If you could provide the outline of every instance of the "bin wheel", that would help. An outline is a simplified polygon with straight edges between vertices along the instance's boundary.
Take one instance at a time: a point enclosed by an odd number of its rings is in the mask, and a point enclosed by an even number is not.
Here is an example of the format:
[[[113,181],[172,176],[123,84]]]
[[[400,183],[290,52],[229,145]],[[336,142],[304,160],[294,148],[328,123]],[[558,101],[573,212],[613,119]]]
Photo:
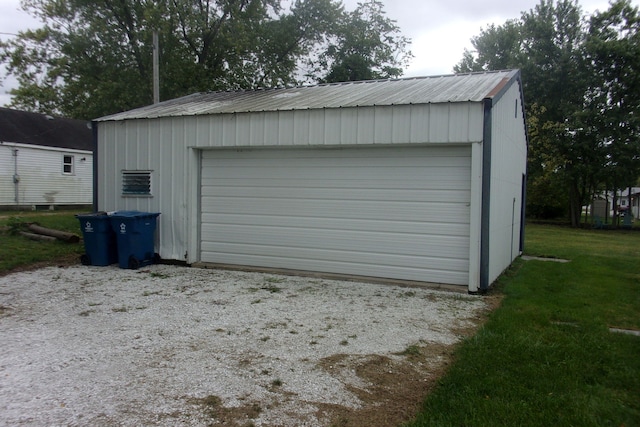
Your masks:
[[[80,261],[82,265],[91,265],[91,261],[89,256],[85,254],[80,256]]]
[[[154,253],[153,258],[153,263],[155,264],[159,264],[161,260],[161,258],[159,254],[158,253]]]
[[[138,260],[132,255],[129,258],[128,265],[129,269],[136,270],[139,268],[140,264]]]

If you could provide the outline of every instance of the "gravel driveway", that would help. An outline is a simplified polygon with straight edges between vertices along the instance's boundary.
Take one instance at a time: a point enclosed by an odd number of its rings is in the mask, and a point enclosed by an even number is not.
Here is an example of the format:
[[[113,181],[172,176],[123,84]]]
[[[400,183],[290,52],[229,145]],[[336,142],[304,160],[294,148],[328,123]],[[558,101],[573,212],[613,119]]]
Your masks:
[[[63,426],[198,426],[202,425],[277,426],[391,425],[410,417],[445,362],[450,346],[475,327],[487,308],[483,298],[434,290],[267,274],[156,265],[137,271],[106,267],[52,267],[0,277],[0,425]]]

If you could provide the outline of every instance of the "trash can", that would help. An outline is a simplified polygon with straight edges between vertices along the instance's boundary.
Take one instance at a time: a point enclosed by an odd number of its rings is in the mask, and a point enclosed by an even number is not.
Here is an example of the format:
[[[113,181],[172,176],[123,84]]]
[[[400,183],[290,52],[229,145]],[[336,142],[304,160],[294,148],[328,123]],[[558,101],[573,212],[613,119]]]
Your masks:
[[[104,212],[89,214],[81,214],[75,215],[79,221],[83,236],[85,250],[85,254],[80,257],[80,260],[83,265],[104,266],[110,265],[118,261],[116,236],[110,224],[110,217]]]
[[[154,252],[154,241],[157,218],[161,213],[154,213],[135,211],[117,211],[109,215],[111,227],[115,233],[117,242],[118,263],[120,268],[136,269],[142,266],[158,262],[160,258],[158,254]]]

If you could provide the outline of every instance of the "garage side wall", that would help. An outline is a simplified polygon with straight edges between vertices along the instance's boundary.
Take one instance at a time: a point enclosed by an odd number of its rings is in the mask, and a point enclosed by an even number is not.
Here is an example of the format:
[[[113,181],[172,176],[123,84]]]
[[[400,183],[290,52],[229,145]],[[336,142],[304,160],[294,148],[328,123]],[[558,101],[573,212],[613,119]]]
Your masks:
[[[464,102],[459,103],[388,106],[207,115],[98,122],[98,171],[97,182],[99,211],[134,210],[159,212],[157,250],[162,258],[186,261],[190,263],[200,261],[199,246],[199,192],[200,150],[211,148],[334,146],[409,144],[462,144],[482,141],[483,112],[481,103]],[[148,171],[151,177],[151,196],[122,196],[122,171]]]
[[[187,160],[187,140],[194,132],[186,132],[184,118],[168,118],[159,120],[138,120],[111,122],[102,122],[98,124],[98,174],[97,178],[98,204],[97,209],[101,211],[132,210],[161,213],[158,221],[157,250],[162,258],[185,261],[187,257],[187,246],[188,178],[191,172]],[[151,180],[151,194],[138,196],[130,195],[124,196],[122,190],[122,179],[123,171],[149,172]]]
[[[493,282],[510,264],[519,255],[522,205],[522,194],[523,176],[526,172],[527,147],[525,121],[519,82],[515,81],[492,108],[492,134],[490,220],[489,240],[490,244],[489,271],[489,283]]]

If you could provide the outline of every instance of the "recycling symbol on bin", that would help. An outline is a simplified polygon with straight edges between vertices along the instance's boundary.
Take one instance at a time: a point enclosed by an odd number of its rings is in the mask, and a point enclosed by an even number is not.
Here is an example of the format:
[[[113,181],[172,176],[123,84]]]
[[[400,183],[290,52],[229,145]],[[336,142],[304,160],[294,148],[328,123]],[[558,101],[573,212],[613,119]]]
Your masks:
[[[90,221],[87,221],[85,225],[85,231],[88,232],[93,232],[93,230],[92,225]]]
[[[121,234],[126,234],[126,225],[123,223],[121,223],[120,226],[120,230]]]

